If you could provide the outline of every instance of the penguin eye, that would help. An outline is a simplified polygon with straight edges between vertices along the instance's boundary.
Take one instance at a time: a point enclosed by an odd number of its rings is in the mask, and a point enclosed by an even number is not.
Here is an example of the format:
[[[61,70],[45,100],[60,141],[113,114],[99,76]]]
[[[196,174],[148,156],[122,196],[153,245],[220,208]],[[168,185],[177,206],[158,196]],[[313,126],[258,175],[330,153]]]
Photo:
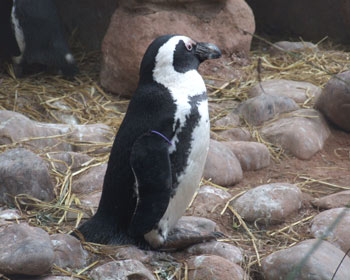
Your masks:
[[[186,49],[189,51],[191,51],[193,47],[191,43],[185,43]]]

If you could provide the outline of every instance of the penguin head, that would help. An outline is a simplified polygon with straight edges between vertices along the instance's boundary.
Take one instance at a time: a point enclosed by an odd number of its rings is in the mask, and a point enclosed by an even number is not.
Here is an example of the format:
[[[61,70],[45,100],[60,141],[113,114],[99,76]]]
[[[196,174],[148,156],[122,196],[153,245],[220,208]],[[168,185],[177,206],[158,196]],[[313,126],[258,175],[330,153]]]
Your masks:
[[[221,52],[219,48],[212,43],[197,42],[188,37],[179,35],[164,35],[155,39],[150,45],[146,51],[141,63],[140,72],[140,82],[154,80],[153,77],[154,73],[159,72],[163,72],[165,75],[170,72],[185,73],[189,71],[197,70],[200,64],[205,60],[218,58],[221,56]]]

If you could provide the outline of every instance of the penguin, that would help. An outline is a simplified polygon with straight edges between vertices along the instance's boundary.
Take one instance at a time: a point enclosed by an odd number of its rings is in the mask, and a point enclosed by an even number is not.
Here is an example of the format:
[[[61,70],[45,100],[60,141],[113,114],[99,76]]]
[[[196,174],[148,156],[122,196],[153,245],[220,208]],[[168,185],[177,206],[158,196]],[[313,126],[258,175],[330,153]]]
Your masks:
[[[55,4],[53,0],[13,0],[11,15],[11,21],[13,33],[19,49],[19,54],[12,57],[15,73],[17,77],[21,77],[29,66],[38,66],[57,71],[67,77],[73,77],[78,71],[75,60],[64,37],[63,30],[61,23]]]
[[[103,189],[98,209],[93,217],[78,228],[79,236],[90,242],[108,244],[134,244],[142,248],[158,249],[166,245],[168,236],[181,216],[183,215],[200,183],[209,147],[210,127],[208,108],[208,100],[205,84],[197,69],[204,60],[220,58],[221,53],[218,47],[210,43],[197,42],[187,36],[177,35],[164,35],[155,39],[146,50],[140,66],[138,86],[131,99],[125,116],[114,140],[104,180]]]

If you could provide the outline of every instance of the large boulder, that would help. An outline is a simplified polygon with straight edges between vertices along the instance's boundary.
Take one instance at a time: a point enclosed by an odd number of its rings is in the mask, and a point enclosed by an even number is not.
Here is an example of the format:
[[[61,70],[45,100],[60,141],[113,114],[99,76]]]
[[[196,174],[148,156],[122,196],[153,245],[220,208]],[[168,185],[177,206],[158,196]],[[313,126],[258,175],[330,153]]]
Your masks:
[[[235,53],[245,53],[249,51],[252,38],[250,34],[243,32],[243,30],[254,33],[255,28],[253,15],[248,5],[242,0],[225,0],[217,1],[213,0],[197,1],[135,1],[123,0],[113,16],[102,46],[102,55],[101,84],[107,89],[114,93],[129,96],[136,90],[140,62],[147,47],[156,37],[166,34],[183,34],[199,41],[207,41],[217,44],[226,56]]]
[[[350,133],[350,71],[346,71],[335,76],[327,82],[327,83],[315,105],[317,109],[321,111],[325,116],[340,128]]]

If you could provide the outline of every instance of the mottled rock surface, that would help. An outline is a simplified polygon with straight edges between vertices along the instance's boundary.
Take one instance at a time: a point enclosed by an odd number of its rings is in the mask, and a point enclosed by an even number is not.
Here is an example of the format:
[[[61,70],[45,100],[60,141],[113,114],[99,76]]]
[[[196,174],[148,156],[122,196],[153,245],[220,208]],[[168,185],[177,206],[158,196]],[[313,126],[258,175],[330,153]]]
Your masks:
[[[204,170],[203,177],[207,179],[211,179],[215,183],[219,185],[226,186],[233,185],[238,182],[242,180],[243,174],[241,166],[237,158],[233,152],[227,147],[222,143],[214,140],[210,140],[210,146],[207,159]]]
[[[314,44],[310,42],[300,42],[282,41],[278,41],[280,42],[276,42],[270,47],[269,51],[270,55],[286,54],[286,52],[299,52],[312,51],[316,52],[319,50],[317,45]]]
[[[132,279],[153,280],[157,280],[148,269],[140,262],[136,260],[132,260],[128,259],[128,260],[117,261],[113,261],[100,266],[94,269],[90,273],[90,277],[94,280],[103,280],[107,279],[111,280]]]
[[[236,156],[239,161],[243,171],[247,171],[258,170],[269,166],[270,162],[270,153],[268,149],[264,144],[256,142],[238,141],[226,141],[228,142],[223,142]]]
[[[350,205],[350,190],[346,190],[346,191],[339,192],[316,199],[313,200],[312,203],[315,206],[321,209],[326,209],[342,207],[349,207]]]
[[[188,258],[187,263],[189,268],[188,279],[191,280],[215,280],[213,279],[222,280],[241,280],[245,279],[245,274],[242,268],[236,264],[229,261],[224,258],[219,256],[205,255],[195,256]]]
[[[72,192],[77,193],[83,193],[85,194],[93,192],[102,190],[103,183],[105,174],[106,173],[107,165],[106,163],[96,166],[90,168],[79,176],[80,177],[73,181],[72,186]]]
[[[0,154],[0,180],[1,184],[0,193],[0,203],[9,202],[13,201],[9,195],[27,194],[43,201],[51,201],[54,197],[53,186],[46,163],[39,156],[28,150],[21,148],[17,148],[8,150]]]
[[[302,261],[306,254],[310,252],[317,241],[314,238],[309,240],[305,240],[290,248],[278,251],[271,254],[262,260],[262,266],[265,278],[269,280],[274,280],[287,279],[288,274]],[[298,279],[302,280],[307,279],[328,280],[332,278],[339,264],[344,256],[344,252],[337,248],[327,241],[321,241],[320,245],[315,252],[313,252],[308,260],[301,269],[300,274],[291,279]],[[346,256],[341,265],[334,278],[334,280],[346,280],[350,274],[350,258]]]
[[[287,217],[297,212],[302,207],[302,192],[294,185],[287,183],[274,183],[272,184],[262,185],[251,189],[235,200],[231,202],[232,207],[241,215],[244,220],[251,222],[255,222],[263,224],[277,224],[285,221]]]
[[[321,111],[324,115],[336,125],[340,128],[350,133],[350,84],[350,71],[347,71],[336,75],[329,80],[325,86],[321,94],[316,103],[316,108]]]
[[[279,119],[265,126],[261,129],[261,133],[264,138],[272,143],[280,145],[281,147],[290,152],[295,156],[301,159],[310,159],[314,154],[322,149],[324,145],[324,143],[330,135],[330,131],[322,116],[318,111],[311,109],[300,109],[300,110],[293,112],[290,116]]]
[[[18,224],[10,225],[0,232],[0,273],[7,275],[17,274],[32,275],[41,275],[49,271],[54,261],[54,251],[48,234],[43,230],[39,228],[31,227],[27,224]]]
[[[311,223],[311,234],[316,238],[323,238],[342,250],[346,253],[350,248],[350,240],[349,236],[350,230],[350,209],[346,208],[336,208],[327,210],[320,213],[314,217]],[[329,233],[329,230],[334,221],[338,223],[334,227]]]
[[[275,96],[282,96],[287,97],[293,100],[298,103],[303,103],[310,98],[314,100],[320,96],[322,89],[319,87],[307,82],[287,80],[283,79],[276,80],[272,80],[262,81],[261,83],[254,86],[249,89],[248,94],[249,97],[255,97],[264,94]]]

